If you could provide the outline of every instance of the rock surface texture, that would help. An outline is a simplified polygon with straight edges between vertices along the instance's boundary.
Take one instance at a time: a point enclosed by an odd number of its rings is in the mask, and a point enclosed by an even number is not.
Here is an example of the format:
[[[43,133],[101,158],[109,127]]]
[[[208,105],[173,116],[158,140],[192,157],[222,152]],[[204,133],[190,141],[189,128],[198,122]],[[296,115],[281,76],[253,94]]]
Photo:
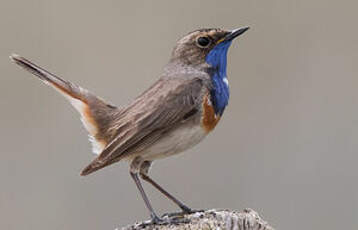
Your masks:
[[[126,227],[120,228],[115,229],[118,230],[275,230],[257,214],[258,213],[250,209],[246,209],[241,212],[224,210],[214,210],[200,211],[196,212],[192,214],[182,215],[178,214],[169,216],[167,215],[162,218],[165,220],[172,220],[173,223],[153,224],[148,221],[140,222]]]

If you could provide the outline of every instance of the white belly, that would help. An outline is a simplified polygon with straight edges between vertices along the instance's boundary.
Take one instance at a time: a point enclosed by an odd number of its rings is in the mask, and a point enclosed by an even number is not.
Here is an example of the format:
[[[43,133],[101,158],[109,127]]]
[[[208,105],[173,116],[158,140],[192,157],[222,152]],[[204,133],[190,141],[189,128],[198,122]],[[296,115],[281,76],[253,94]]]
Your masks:
[[[199,143],[207,134],[207,133],[199,124],[195,126],[188,125],[182,126],[178,128],[174,131],[170,132],[156,143],[146,150],[139,154],[144,160],[153,160],[173,155],[179,153],[188,149]]]

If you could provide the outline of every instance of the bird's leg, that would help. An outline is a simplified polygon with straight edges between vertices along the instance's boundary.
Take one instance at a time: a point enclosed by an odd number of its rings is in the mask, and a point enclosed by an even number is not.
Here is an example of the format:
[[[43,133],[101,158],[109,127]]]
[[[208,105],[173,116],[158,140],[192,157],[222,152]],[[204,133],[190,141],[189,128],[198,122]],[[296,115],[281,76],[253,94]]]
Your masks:
[[[148,182],[152,185],[168,198],[176,204],[182,209],[183,213],[188,214],[196,212],[194,211],[181,202],[168,192],[165,190],[158,184],[148,176],[148,173],[151,163],[152,162],[146,161],[141,164],[141,165],[139,173],[142,179]]]
[[[130,174],[134,181],[144,201],[146,206],[148,209],[149,210],[152,222],[153,223],[158,223],[162,222],[162,219],[159,218],[154,211],[153,207],[152,207],[148,198],[146,194],[138,177],[138,174],[140,163],[139,161],[135,159],[131,164],[130,169]]]

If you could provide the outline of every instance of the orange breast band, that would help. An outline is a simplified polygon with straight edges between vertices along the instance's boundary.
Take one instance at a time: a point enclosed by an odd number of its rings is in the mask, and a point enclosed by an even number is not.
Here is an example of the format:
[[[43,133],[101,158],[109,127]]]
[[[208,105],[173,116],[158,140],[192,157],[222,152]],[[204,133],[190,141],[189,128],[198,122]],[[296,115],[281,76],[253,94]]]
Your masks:
[[[204,98],[202,107],[203,109],[203,113],[201,122],[204,129],[208,132],[212,131],[220,120],[220,115],[216,115],[215,112],[214,108],[211,102],[209,96],[210,98],[209,92]]]

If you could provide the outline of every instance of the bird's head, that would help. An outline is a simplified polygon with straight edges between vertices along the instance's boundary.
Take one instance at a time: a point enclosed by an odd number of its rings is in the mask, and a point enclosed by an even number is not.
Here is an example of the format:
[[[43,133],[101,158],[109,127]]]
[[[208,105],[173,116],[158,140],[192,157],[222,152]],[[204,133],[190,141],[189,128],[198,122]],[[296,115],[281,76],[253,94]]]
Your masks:
[[[226,57],[227,51],[231,44],[232,40],[242,34],[250,28],[248,27],[244,27],[230,31],[228,31],[216,28],[204,29],[200,29],[192,32],[188,34],[179,40],[174,48],[172,53],[171,62],[177,62],[188,65],[192,65],[196,66],[204,64],[208,64],[215,68],[219,68],[220,63],[224,60],[226,65]]]
[[[211,97],[211,102],[215,110],[215,114],[222,115],[226,106],[227,106],[229,98],[229,86],[226,74],[227,58],[227,52],[233,40],[234,39],[249,29],[249,27],[245,27],[229,31],[218,29],[202,29],[194,31],[185,36],[178,41],[172,53],[170,64],[188,66],[203,70],[210,74],[211,78],[212,87],[210,91]]]

